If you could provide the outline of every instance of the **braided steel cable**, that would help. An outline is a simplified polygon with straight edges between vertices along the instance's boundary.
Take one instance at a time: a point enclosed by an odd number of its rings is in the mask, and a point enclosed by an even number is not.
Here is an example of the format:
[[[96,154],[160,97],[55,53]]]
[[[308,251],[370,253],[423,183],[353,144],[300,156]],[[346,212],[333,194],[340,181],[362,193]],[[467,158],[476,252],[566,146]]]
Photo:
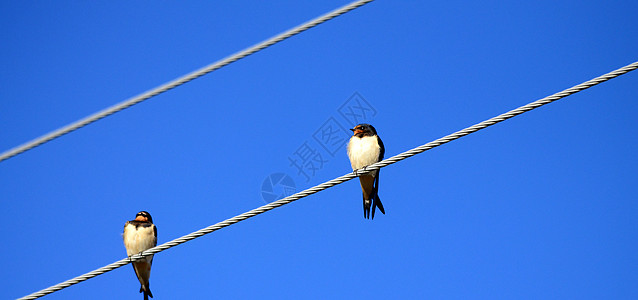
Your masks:
[[[384,160],[352,173],[347,174],[279,200],[275,201],[234,217],[199,230],[150,249],[74,278],[26,296],[19,299],[35,299],[113,270],[147,256],[155,254],[231,225],[284,205],[350,180],[364,174],[398,162],[477,131],[488,127],[513,117],[581,91],[634,70],[638,68],[638,61],[626,66],[547,97],[538,100],[451,134]]]
[[[174,80],[134,97],[107,108],[35,139],[19,146],[15,147],[0,154],[0,162],[22,153],[80,128],[139,103],[207,74],[257,52],[316,26],[329,20],[353,10],[374,0],[359,0],[332,11],[262,42],[230,56],[200,69],[192,72]]]
[[[369,166],[365,168],[366,172],[375,170],[397,162],[454,140],[519,115],[555,101],[586,89],[632,71],[638,69],[638,61],[613,71],[549,96],[535,101],[528,104],[502,114],[469,127],[410,150]]]

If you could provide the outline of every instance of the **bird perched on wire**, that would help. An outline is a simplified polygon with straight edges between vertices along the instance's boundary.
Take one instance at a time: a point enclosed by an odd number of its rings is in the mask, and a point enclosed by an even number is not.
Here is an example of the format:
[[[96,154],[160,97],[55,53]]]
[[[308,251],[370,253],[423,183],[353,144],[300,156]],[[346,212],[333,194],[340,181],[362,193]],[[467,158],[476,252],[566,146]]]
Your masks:
[[[141,252],[154,247],[157,245],[157,228],[153,223],[151,215],[145,211],[139,211],[134,220],[127,221],[124,227],[123,238],[125,247],[127,251],[127,255],[130,257]],[[151,255],[132,263],[135,272],[138,279],[141,284],[140,293],[144,292],[144,300],[148,300],[149,295],[152,299],[153,297],[150,288],[149,281],[153,256]]]
[[[354,171],[358,170],[382,160],[384,156],[385,150],[383,143],[377,134],[376,130],[371,124],[359,124],[352,129],[353,135],[350,139],[347,148],[347,153]],[[364,218],[374,218],[376,208],[378,207],[381,212],[385,214],[384,208],[378,195],[379,179],[379,170],[370,172],[366,175],[359,176],[359,178],[363,194],[363,198]]]

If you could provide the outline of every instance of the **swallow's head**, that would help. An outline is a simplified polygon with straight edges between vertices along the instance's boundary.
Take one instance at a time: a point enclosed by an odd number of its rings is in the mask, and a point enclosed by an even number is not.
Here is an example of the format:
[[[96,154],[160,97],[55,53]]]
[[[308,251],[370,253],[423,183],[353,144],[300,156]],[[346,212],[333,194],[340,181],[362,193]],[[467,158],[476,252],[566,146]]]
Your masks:
[[[349,130],[353,131],[353,135],[358,137],[360,138],[366,136],[373,136],[377,134],[376,130],[372,125],[368,124],[361,124],[357,125],[352,129]]]
[[[147,212],[145,211],[141,211],[137,213],[135,220],[136,221],[148,222],[153,223],[151,215]]]

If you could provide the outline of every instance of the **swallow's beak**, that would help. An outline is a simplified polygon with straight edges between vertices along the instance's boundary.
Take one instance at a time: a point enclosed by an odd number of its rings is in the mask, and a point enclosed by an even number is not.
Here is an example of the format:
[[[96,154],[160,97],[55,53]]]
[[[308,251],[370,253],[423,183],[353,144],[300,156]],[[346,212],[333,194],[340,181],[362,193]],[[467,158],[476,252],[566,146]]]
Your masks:
[[[353,135],[357,136],[356,135],[364,132],[364,130],[358,129],[349,129],[353,131]]]
[[[354,132],[356,130],[354,129],[349,129]]]

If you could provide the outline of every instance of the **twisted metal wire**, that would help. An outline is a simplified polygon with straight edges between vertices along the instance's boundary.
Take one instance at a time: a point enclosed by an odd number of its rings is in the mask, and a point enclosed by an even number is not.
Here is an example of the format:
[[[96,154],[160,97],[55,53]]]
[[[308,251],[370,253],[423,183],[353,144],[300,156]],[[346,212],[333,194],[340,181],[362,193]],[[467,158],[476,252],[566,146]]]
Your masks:
[[[218,223],[165,243],[132,256],[113,263],[85,274],[24,297],[19,299],[35,299],[105,273],[147,256],[155,254],[223,228],[300,199],[329,188],[370,172],[395,163],[441,145],[521,114],[578,92],[634,70],[638,68],[638,61],[631,64],[560,92],[533,102],[451,134],[384,160],[352,173],[347,174],[279,200],[273,202]]]
[[[0,154],[0,162],[36,147],[94,122],[146,100],[207,74],[257,52],[318,25],[373,1],[374,0],[359,0],[351,3],[296,27],[269,39],[209,65],[134,97],[107,108],[35,139],[6,151]]]
[[[428,143],[366,167],[366,171],[372,171],[386,166],[423,152],[485,128],[506,120],[555,101],[586,89],[619,76],[625,74],[638,68],[638,61],[626,66],[572,87],[544,98],[535,101],[492,118],[451,134]]]

